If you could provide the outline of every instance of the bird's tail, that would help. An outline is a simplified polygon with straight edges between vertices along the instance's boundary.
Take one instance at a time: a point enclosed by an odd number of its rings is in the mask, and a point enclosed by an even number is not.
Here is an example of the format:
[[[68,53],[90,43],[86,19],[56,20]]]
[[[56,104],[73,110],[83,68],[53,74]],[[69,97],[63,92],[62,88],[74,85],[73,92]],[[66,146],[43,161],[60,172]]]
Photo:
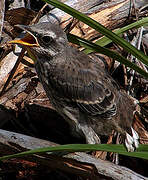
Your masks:
[[[120,113],[119,111],[120,117],[120,126],[126,131],[122,132],[125,134],[125,145],[128,151],[130,152],[135,151],[136,148],[138,148],[139,142],[139,137],[138,133],[134,130],[133,125],[134,116],[136,108],[136,106],[135,99],[134,99],[129,96],[127,96],[127,94],[123,92],[120,93],[122,94],[119,105]]]

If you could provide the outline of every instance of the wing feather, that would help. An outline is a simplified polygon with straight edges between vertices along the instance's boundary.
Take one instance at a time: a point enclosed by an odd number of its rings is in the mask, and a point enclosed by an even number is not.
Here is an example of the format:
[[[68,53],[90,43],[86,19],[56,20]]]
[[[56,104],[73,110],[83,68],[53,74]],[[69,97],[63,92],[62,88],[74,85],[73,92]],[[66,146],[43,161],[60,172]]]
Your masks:
[[[79,58],[82,56],[76,56],[76,62],[67,60],[65,64],[63,65],[65,66],[63,71],[61,71],[61,67],[63,67],[62,63],[58,63],[57,66],[50,77],[48,77],[49,81],[49,83],[53,85],[52,87],[55,91],[56,95],[60,99],[68,103],[76,103],[80,110],[84,112],[94,116],[99,115],[103,117],[110,118],[116,114],[116,102],[119,95],[117,88],[115,86],[116,83],[114,81],[114,86],[111,81],[113,81],[109,75],[103,70],[101,69],[97,63],[90,59],[85,64],[84,62],[86,57],[89,58],[83,54],[85,57]]]

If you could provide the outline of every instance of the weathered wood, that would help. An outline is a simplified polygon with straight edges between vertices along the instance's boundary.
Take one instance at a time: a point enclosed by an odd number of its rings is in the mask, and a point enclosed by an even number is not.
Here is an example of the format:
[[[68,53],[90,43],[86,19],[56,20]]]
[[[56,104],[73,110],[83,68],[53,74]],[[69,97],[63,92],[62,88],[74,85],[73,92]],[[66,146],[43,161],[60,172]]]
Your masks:
[[[97,159],[87,154],[83,153],[77,153],[72,153],[61,157],[53,155],[46,155],[46,159],[41,156],[43,155],[31,157],[25,157],[25,159],[27,159],[34,162],[34,161],[38,160],[41,164],[45,165],[53,169],[58,169],[69,173],[73,173],[86,178],[97,179],[99,179],[100,174],[105,176],[110,177],[116,180],[122,180],[120,179],[131,180],[144,180],[148,179],[148,178],[142,176],[127,168],[117,165],[114,164],[110,162],[99,159]],[[14,153],[19,152],[25,149],[26,150],[38,148],[43,147],[56,146],[57,144],[51,142],[28,136],[20,134],[13,132],[2,130],[0,128],[0,152],[1,156],[5,154],[10,154]]]
[[[9,90],[3,94],[4,95],[0,97],[0,104],[1,104],[9,108],[13,109],[17,111],[18,109],[16,105],[16,104],[20,102],[22,104],[21,109],[22,107],[23,109],[25,101],[28,104],[33,104],[33,103],[41,105],[41,104],[44,105],[45,103],[46,107],[51,107],[51,106],[47,97],[45,93],[41,84],[40,84],[35,71],[33,68],[25,67],[20,64],[20,65],[15,74],[15,77],[13,78],[14,84],[11,82],[9,86]],[[8,70],[8,67],[6,67],[6,70]],[[2,76],[4,74],[3,72]],[[18,56],[13,56],[16,57]],[[44,101],[42,100],[45,99]],[[10,60],[12,60],[11,58]],[[0,85],[2,85],[1,83]]]
[[[1,0],[0,3],[0,40],[1,42],[1,38],[3,26],[4,19],[5,7],[5,0]]]
[[[88,15],[90,17],[106,27],[113,30],[113,29],[120,28],[128,23],[133,22],[136,18],[132,18],[128,19],[130,10],[130,0],[121,0],[107,1],[103,3],[100,4],[100,0],[99,3],[97,0],[93,1],[82,0],[76,1],[71,1],[69,0],[64,2],[66,4],[83,13]],[[72,21],[72,17],[64,12],[56,8],[53,9],[53,10],[49,12],[49,14],[42,17],[39,22],[50,21],[48,22],[58,23],[60,22],[64,28],[68,24]],[[97,37],[98,37],[99,33],[85,24],[77,21],[77,23],[74,21],[71,32],[72,33],[78,36],[82,37],[86,39],[93,39]],[[141,8],[144,4],[145,3],[137,2],[136,0],[136,7],[134,8],[138,9]]]
[[[13,27],[17,24],[20,24],[29,25],[30,23],[37,14],[36,12],[30,9],[29,9],[22,7],[20,8],[13,9],[6,11],[5,16],[5,21],[6,21],[4,25],[4,29],[5,33],[10,33],[8,34],[12,36],[11,37],[15,38],[18,34],[18,32],[21,32],[16,30],[19,30],[15,27]]]

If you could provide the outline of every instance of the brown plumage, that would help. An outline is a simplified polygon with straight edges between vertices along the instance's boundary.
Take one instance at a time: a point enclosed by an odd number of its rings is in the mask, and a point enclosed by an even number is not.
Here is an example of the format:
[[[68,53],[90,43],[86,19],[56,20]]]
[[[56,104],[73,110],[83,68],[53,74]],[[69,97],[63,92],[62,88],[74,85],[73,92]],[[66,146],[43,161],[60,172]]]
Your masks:
[[[92,144],[99,143],[99,139],[98,135],[110,135],[113,129],[123,135],[125,139],[125,144],[129,152],[132,151],[138,146],[138,135],[132,127],[133,119],[133,115],[135,108],[133,100],[126,94],[120,90],[117,84],[107,72],[102,68],[98,62],[72,47],[68,45],[67,37],[58,25],[54,25],[50,23],[43,23],[30,26],[18,26],[26,31],[31,35],[28,35],[20,41],[16,40],[9,43],[17,43],[25,45],[35,60],[36,58],[35,67],[40,80],[51,102],[55,108],[69,123],[74,134],[86,137],[86,142]]]

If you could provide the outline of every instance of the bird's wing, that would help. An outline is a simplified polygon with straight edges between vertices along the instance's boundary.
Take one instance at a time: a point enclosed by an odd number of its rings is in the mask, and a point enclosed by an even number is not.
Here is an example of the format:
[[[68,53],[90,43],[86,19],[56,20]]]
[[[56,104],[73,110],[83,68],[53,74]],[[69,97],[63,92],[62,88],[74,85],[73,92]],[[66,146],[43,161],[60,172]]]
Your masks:
[[[113,81],[109,75],[103,70],[101,69],[97,63],[93,61],[87,56],[82,54],[77,56],[75,52],[75,61],[69,60],[63,63],[59,63],[55,69],[53,75],[54,76],[50,75],[50,83],[55,90],[57,96],[65,101],[73,103],[73,102],[76,103],[81,110],[91,115],[101,115],[106,118],[110,118],[116,114],[116,102],[117,90],[114,86],[111,81]]]

